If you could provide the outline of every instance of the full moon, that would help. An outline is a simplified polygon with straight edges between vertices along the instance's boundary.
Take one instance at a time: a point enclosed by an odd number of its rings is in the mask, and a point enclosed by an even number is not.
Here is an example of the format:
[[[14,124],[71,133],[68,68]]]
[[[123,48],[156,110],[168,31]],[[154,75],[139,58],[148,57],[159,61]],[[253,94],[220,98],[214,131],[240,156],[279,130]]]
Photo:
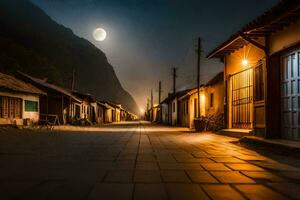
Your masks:
[[[94,39],[97,41],[101,41],[105,40],[107,34],[105,30],[102,28],[98,28],[94,30],[93,35]]]

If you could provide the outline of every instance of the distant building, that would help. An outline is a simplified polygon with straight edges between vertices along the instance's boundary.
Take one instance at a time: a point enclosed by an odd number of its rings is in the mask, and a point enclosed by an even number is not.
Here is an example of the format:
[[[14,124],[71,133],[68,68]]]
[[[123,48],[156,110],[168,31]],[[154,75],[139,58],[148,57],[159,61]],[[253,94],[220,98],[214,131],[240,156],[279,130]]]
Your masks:
[[[73,95],[79,99],[81,103],[80,104],[80,115],[79,119],[84,119],[91,123],[96,123],[96,115],[97,103],[90,94],[81,93],[77,91],[73,91],[72,94]]]
[[[150,119],[147,119],[148,121],[153,122],[159,122],[160,118],[159,120],[160,106],[158,105],[154,105],[153,107],[148,110],[148,118]]]
[[[162,102],[160,106],[162,111],[162,121],[163,123],[175,126],[179,125],[180,127],[181,123],[180,119],[181,120],[179,112],[181,112],[180,108],[180,104],[179,99],[180,99],[188,93],[191,89],[186,90],[177,92],[174,94],[169,94],[169,96],[165,99]]]
[[[74,95],[72,91],[68,89],[49,83],[45,80],[35,78],[21,72],[22,79],[34,85],[34,86],[47,93],[47,96],[40,96],[40,103],[41,123],[47,123],[49,122],[54,123],[57,125],[66,124],[70,122],[75,118],[80,119],[82,116],[82,108],[83,100],[78,97],[79,96]]]
[[[102,102],[97,101],[89,94],[79,92],[68,89],[49,83],[45,80],[35,78],[26,74],[19,72],[19,76],[25,81],[30,83],[41,90],[45,92],[48,96],[40,96],[40,111],[41,115],[40,122],[43,123],[53,122],[54,121],[56,125],[67,124],[74,124],[87,125],[117,122],[129,120],[135,120],[138,118],[133,114],[128,112],[121,106],[108,101]]]
[[[107,107],[104,103],[98,102],[94,102],[92,106],[94,110],[93,112],[95,112],[95,123],[98,124],[104,124],[105,122],[105,114]]]
[[[40,116],[40,112],[39,108],[40,102],[39,100],[40,96],[46,97],[46,93],[30,84],[20,80],[12,76],[6,74],[0,73],[0,124],[30,125],[32,123],[38,123]]]
[[[200,94],[200,115],[198,115],[198,93],[197,88],[189,90],[183,95],[178,98],[178,121],[179,125],[185,127],[194,128],[194,119],[201,117],[213,118],[218,116],[222,116],[224,112],[224,83],[223,72],[220,72],[210,80],[207,84],[203,85],[199,88]]]

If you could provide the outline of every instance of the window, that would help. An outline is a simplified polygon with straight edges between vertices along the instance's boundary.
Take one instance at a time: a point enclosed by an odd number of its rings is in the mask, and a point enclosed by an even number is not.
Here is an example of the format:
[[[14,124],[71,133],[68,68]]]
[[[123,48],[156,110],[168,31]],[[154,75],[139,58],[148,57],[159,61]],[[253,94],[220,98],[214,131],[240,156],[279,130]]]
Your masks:
[[[3,118],[21,118],[22,112],[22,99],[18,98],[10,97],[1,96],[0,99],[0,117]]]
[[[211,108],[214,107],[214,93],[211,93],[210,96],[210,106]]]
[[[255,95],[254,97],[255,101],[259,101],[264,100],[264,87],[263,70],[263,65],[261,64],[255,68],[255,72],[254,76],[255,80]]]
[[[30,112],[38,112],[38,103],[37,101],[33,101],[25,100],[25,111]]]
[[[175,112],[175,102],[173,102],[173,112]]]

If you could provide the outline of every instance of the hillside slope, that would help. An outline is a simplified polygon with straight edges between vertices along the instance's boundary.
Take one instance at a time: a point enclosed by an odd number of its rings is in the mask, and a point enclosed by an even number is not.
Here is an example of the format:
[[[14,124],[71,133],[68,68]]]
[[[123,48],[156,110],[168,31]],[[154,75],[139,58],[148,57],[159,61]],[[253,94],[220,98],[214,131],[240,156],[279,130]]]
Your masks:
[[[137,104],[129,93],[123,89],[112,67],[109,63],[104,53],[88,41],[75,35],[71,30],[55,22],[42,10],[27,0],[0,0],[0,70],[4,72],[14,72],[18,70],[40,78],[48,78],[49,82],[55,83],[66,87],[70,87],[73,68],[76,72],[76,78],[75,89],[94,95],[99,100],[109,100],[115,103],[124,105],[129,111],[137,113],[138,111]]]

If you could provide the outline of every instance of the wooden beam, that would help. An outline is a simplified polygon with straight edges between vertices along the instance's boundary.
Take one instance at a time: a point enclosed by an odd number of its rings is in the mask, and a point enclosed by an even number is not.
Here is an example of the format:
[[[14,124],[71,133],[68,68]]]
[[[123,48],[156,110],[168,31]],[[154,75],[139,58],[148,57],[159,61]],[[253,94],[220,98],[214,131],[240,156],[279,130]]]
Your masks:
[[[266,47],[263,45],[253,40],[245,35],[241,34],[241,37],[245,40],[257,47],[261,49],[266,52]]]

